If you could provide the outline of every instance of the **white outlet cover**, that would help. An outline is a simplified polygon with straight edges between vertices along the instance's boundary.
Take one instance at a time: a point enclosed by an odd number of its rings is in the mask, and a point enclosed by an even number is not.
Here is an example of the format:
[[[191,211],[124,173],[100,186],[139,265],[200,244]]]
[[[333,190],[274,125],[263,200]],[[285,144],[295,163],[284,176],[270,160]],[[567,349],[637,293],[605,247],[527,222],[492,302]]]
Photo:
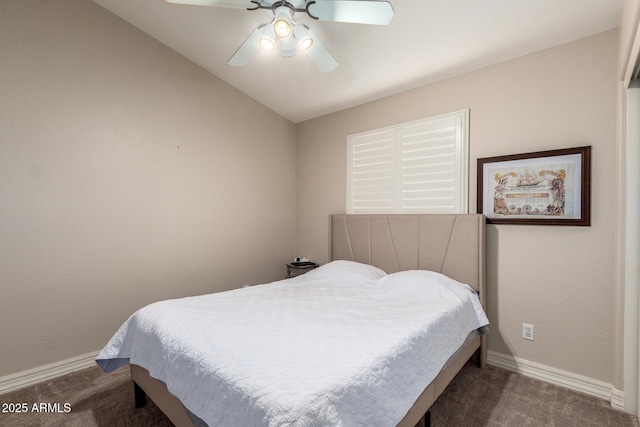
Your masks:
[[[528,340],[534,341],[534,326],[530,324],[524,324],[523,322],[522,329],[522,338]]]

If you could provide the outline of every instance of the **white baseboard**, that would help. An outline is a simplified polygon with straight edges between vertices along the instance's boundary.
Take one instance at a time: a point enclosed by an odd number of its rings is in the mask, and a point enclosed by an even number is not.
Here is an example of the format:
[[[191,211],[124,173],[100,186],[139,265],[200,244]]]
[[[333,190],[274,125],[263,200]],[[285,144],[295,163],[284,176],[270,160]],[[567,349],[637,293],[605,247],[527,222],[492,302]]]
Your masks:
[[[6,393],[71,373],[75,371],[87,368],[95,365],[95,361],[98,351],[96,351],[32,369],[2,377],[0,377],[0,394]]]
[[[624,391],[619,390],[614,388],[612,388],[611,399],[611,406],[616,409],[621,411],[625,411]]]
[[[577,374],[533,362],[512,356],[490,351],[488,351],[487,360],[488,364],[533,378],[567,388],[594,396],[610,402],[612,406],[617,409],[623,410],[624,406],[624,395],[622,391],[614,389],[612,384]]]

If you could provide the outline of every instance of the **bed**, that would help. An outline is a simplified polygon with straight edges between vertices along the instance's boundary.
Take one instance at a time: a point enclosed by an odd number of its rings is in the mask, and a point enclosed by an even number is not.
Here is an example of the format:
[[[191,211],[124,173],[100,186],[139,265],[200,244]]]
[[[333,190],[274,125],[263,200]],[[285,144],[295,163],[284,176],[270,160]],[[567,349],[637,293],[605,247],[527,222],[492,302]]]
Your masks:
[[[484,217],[480,215],[332,215],[331,262],[298,278],[211,295],[157,303],[143,309],[145,317],[136,313],[121,328],[96,359],[105,373],[129,363],[136,394],[136,405],[141,407],[149,396],[176,426],[208,425],[230,427],[234,425],[303,426],[344,426],[369,425],[415,427],[464,364],[473,356],[482,368],[486,363],[486,336],[482,333],[487,322],[482,309],[485,303],[484,264]],[[202,326],[193,313],[214,308],[215,322]],[[457,308],[442,308],[443,316],[437,314],[441,303],[433,298],[437,293]],[[438,326],[420,324],[425,317],[433,317]],[[288,311],[295,312],[295,321],[279,317]],[[165,319],[166,313],[175,313],[180,321]],[[419,313],[424,298],[425,313]],[[392,321],[397,318],[401,328]]]

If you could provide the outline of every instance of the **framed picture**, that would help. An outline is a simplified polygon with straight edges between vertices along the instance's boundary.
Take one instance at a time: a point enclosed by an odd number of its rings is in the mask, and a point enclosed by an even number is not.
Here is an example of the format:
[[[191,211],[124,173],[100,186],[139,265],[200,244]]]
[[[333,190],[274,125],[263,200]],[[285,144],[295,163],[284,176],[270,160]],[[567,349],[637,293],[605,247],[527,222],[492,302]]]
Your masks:
[[[590,226],[590,166],[591,146],[580,147],[477,159],[477,212],[485,215],[489,224],[559,225]]]

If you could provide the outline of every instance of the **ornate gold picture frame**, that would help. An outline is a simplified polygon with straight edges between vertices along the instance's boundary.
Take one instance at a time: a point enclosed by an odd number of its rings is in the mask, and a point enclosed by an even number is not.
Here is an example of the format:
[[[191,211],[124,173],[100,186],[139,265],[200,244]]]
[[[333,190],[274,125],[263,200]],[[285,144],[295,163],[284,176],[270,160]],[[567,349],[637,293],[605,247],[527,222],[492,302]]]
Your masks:
[[[590,226],[590,172],[591,146],[501,156],[477,159],[477,212],[485,215],[489,224],[511,224]]]

